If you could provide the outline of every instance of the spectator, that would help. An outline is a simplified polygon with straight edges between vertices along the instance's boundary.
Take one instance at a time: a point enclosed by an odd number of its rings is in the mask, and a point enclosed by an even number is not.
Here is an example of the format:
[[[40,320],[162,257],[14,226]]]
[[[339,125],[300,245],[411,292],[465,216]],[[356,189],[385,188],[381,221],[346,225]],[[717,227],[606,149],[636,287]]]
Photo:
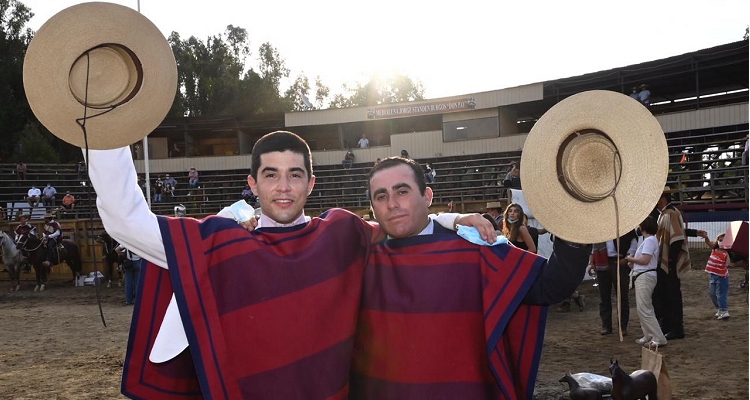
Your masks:
[[[197,185],[199,181],[198,176],[199,178],[199,174],[198,171],[194,168],[190,168],[189,172],[188,170],[189,186],[194,189]]]
[[[616,299],[618,287],[618,272],[619,274],[619,291],[621,308],[619,318],[619,325],[623,335],[627,335],[627,329],[629,321],[629,295],[630,271],[624,258],[629,254],[635,254],[638,246],[638,238],[634,229],[619,238],[618,242],[611,240],[598,244],[594,244],[589,269],[595,269],[600,299],[599,308],[599,314],[602,322],[601,335],[611,334],[613,330],[612,315],[612,299],[613,289]]]
[[[643,105],[648,106],[650,105],[650,97],[651,93],[648,89],[648,85],[644,84],[640,85],[641,90],[639,93],[639,100]]]
[[[716,310],[715,317],[720,320],[729,318],[727,297],[729,286],[729,272],[727,268],[731,262],[727,250],[721,248],[721,244],[726,234],[719,234],[714,243],[709,239],[707,234],[700,235],[712,251],[706,265],[705,270],[709,275],[709,296]]]
[[[26,199],[32,210],[37,206],[40,200],[41,194],[41,190],[35,187],[37,186],[33,185],[32,186],[27,193],[27,195]]]
[[[241,193],[241,195],[243,199],[248,204],[254,207],[255,205],[256,198],[252,190],[249,185],[245,185],[245,187]]]
[[[175,197],[174,191],[175,191],[177,183],[176,179],[172,177],[171,178],[169,174],[165,174],[165,179],[163,183],[164,185],[162,192],[165,196],[169,196],[173,198]]]
[[[360,148],[365,148],[369,147],[369,141],[364,133],[363,133],[357,144],[357,147]]]
[[[175,143],[174,141],[173,146],[169,154],[170,157],[178,157],[181,155],[181,151],[177,145],[176,141]]]
[[[381,161],[381,159],[379,158],[377,158],[374,163],[373,167],[378,165]]]
[[[86,174],[86,165],[84,161],[79,161],[77,167],[77,180],[81,180],[85,178]]]
[[[659,346],[665,346],[669,338],[664,335],[656,318],[652,303],[653,293],[656,286],[659,254],[659,244],[655,236],[657,232],[657,222],[649,215],[639,226],[644,239],[636,251],[635,255],[629,255],[625,258],[633,272],[633,283],[635,287],[637,311],[644,336],[635,342],[640,345]]]
[[[655,211],[659,213],[657,222],[658,228],[657,236],[660,249],[657,272],[658,276],[657,285],[654,291],[654,310],[667,340],[680,339],[684,338],[683,306],[680,277],[691,268],[687,238],[705,235],[705,231],[685,228],[684,220],[680,211],[671,203],[672,193],[677,191],[666,186],[657,203]]]
[[[436,175],[436,171],[431,167],[429,163],[428,162],[425,166],[426,171],[424,176],[427,183],[434,183]]]
[[[115,252],[120,253],[125,252],[126,257],[122,267],[125,278],[125,305],[133,305],[136,297],[137,287],[141,264],[141,257],[135,253],[131,252],[121,244],[115,248]]]
[[[503,207],[502,203],[498,201],[488,202],[486,205],[487,212],[486,213],[492,217],[498,227],[498,229],[502,229],[503,225]]]
[[[62,208],[65,210],[73,210],[75,207],[75,197],[69,192],[71,191],[67,191],[61,202]]]
[[[401,150],[400,156],[404,158],[405,158],[409,159],[410,157],[408,151],[404,149],[405,150]]]
[[[44,189],[42,193],[43,197],[42,198],[43,203],[45,207],[54,207],[55,205],[55,200],[56,190],[49,182],[46,187]]]
[[[516,189],[521,190],[522,188],[520,174],[521,163],[520,160],[511,162],[511,169],[507,174],[503,182],[503,187],[507,189]]]
[[[640,101],[639,90],[638,92],[638,87],[634,86],[632,89],[632,94],[631,92],[630,97],[638,101]]]
[[[157,178],[154,183],[154,201],[157,202],[162,202],[163,198],[163,190],[164,186],[163,181],[161,178],[161,176],[157,176]]]
[[[345,169],[350,169],[353,163],[355,156],[351,149],[349,149],[345,155],[344,159],[342,160],[342,164]]]
[[[18,161],[16,165],[16,169],[17,177],[20,180],[25,180],[26,178],[27,167],[26,164],[21,161]]]
[[[528,251],[532,253],[536,253],[536,247],[527,227],[527,218],[521,206],[515,203],[511,203],[505,209],[502,230],[504,235],[510,243],[517,247]]]

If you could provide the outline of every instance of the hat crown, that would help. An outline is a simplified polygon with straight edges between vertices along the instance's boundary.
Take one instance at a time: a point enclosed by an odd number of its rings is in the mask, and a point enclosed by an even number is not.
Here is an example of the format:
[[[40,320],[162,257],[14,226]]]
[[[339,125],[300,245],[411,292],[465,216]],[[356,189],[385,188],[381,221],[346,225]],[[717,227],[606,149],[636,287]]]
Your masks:
[[[595,201],[603,199],[613,194],[619,180],[621,169],[620,160],[616,145],[602,132],[595,130],[588,130],[583,132],[576,132],[561,146],[558,158],[558,173],[564,186],[570,195],[584,201]]]

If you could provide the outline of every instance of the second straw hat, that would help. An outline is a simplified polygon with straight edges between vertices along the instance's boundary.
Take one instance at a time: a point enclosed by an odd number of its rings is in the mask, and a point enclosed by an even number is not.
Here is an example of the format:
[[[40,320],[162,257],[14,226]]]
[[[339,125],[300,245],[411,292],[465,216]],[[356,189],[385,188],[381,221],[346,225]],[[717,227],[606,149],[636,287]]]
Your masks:
[[[547,111],[536,123],[528,135],[523,148],[521,177],[526,201],[538,222],[550,232],[566,240],[579,243],[596,243],[613,239],[634,228],[646,218],[653,209],[665,186],[668,170],[668,153],[666,139],[659,123],[647,108],[632,98],[616,92],[596,90],[580,93],[566,98]]]
[[[111,3],[91,2],[73,6],[59,12],[42,25],[29,45],[24,61],[23,74],[25,92],[32,110],[42,124],[60,139],[79,147],[85,147],[84,134],[79,124],[86,115],[85,124],[89,147],[93,149],[110,149],[130,145],[152,132],[162,121],[170,109],[177,90],[177,69],[172,51],[164,36],[154,24],[141,14],[127,7]]]

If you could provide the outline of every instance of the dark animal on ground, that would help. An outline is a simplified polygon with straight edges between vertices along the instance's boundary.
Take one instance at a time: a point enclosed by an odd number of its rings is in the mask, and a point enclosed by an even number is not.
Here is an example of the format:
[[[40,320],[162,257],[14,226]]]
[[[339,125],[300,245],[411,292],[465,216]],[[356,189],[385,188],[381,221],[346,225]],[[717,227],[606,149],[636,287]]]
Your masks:
[[[612,389],[611,396],[613,400],[657,400],[657,381],[654,373],[648,370],[637,370],[629,375],[622,370],[619,365],[616,359],[612,362],[609,368],[612,378]]]

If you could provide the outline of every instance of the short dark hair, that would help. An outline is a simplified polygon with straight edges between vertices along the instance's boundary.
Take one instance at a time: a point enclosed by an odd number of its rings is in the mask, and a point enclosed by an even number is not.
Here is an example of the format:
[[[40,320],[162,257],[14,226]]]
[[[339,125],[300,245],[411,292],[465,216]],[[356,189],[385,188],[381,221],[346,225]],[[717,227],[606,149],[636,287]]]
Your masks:
[[[311,151],[308,145],[300,136],[288,131],[274,131],[263,136],[256,142],[253,148],[251,158],[251,175],[256,181],[259,168],[261,164],[261,155],[272,152],[277,152],[292,151],[290,152],[302,154],[309,181],[312,177],[313,173]]]
[[[422,169],[417,162],[412,159],[396,156],[392,156],[382,160],[370,170],[368,177],[367,189],[370,194],[370,200],[372,200],[373,191],[371,190],[370,183],[375,173],[382,170],[398,166],[399,165],[406,165],[410,167],[412,171],[421,195],[425,195],[426,185]]]
[[[648,216],[639,226],[641,230],[641,231],[654,235],[657,233],[658,227],[656,219],[651,216]]]

